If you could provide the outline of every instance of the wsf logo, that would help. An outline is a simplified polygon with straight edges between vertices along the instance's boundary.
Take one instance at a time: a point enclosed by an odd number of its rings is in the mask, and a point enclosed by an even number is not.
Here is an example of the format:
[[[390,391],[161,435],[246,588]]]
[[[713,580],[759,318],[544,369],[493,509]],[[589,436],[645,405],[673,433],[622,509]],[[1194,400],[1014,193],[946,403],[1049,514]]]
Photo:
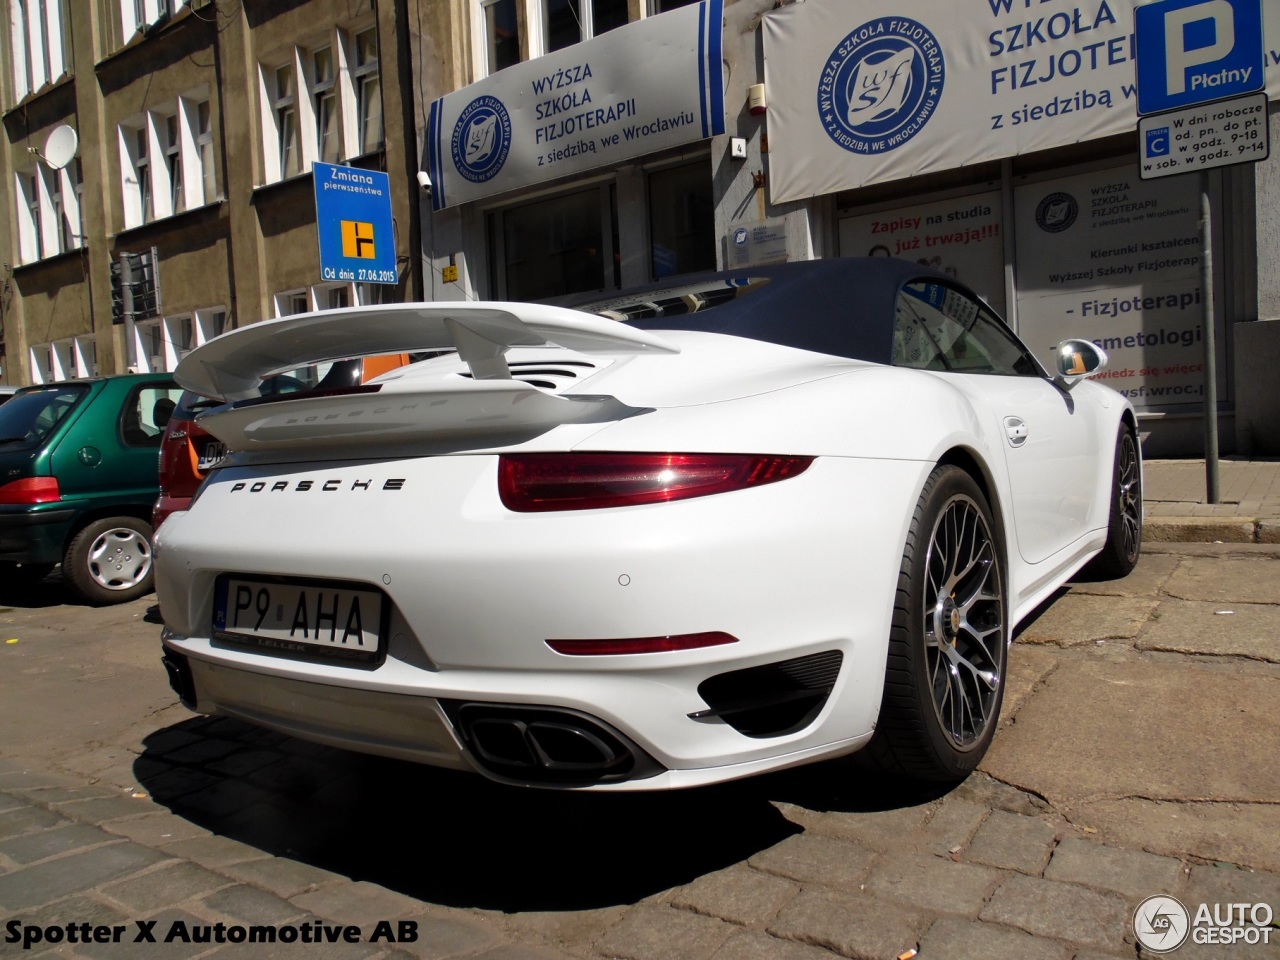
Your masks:
[[[853,153],[875,154],[892,150],[913,138],[936,112],[945,80],[945,62],[937,38],[922,24],[904,17],[886,17],[864,23],[846,36],[827,58],[817,87],[817,108],[824,129],[834,142]]]
[[[455,167],[464,178],[475,183],[483,183],[495,177],[505,163],[511,146],[512,128],[510,117],[503,103],[492,95],[485,95],[475,99],[464,108],[456,122],[451,141],[451,154]]]
[[[1138,96],[1139,113],[1145,115],[1258,91],[1265,85],[1262,39],[1263,33],[1261,0],[1158,0],[1135,7]]]

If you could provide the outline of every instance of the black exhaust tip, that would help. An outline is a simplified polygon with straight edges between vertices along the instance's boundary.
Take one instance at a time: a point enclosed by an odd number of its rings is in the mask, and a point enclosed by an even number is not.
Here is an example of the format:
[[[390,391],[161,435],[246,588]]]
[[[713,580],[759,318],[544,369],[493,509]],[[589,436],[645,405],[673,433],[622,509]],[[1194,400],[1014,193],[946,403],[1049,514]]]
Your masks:
[[[563,708],[450,701],[441,701],[446,713],[474,759],[483,769],[500,779],[524,783],[554,785],[584,785],[647,778],[662,772],[662,767],[629,738],[602,721],[582,712]]]
[[[194,683],[187,656],[165,647],[162,659],[162,663],[166,671],[171,689],[177,694],[181,703],[193,712],[196,708],[196,697]]]

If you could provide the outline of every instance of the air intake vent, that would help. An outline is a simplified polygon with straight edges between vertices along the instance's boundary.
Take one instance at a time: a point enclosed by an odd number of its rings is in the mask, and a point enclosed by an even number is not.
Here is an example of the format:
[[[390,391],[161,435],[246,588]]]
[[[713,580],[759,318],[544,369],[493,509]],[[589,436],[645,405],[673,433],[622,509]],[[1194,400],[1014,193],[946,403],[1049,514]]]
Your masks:
[[[584,361],[559,361],[552,363],[541,361],[516,361],[509,363],[512,378],[543,389],[555,391],[570,387],[578,380],[588,376],[597,369],[597,365]],[[470,372],[460,372],[461,377],[471,378]]]
[[[694,719],[719,718],[745,736],[759,738],[780,736],[798,731],[813,721],[824,705],[837,679],[842,661],[840,650],[820,653],[717,675],[699,685],[698,692],[711,708],[689,716]]]

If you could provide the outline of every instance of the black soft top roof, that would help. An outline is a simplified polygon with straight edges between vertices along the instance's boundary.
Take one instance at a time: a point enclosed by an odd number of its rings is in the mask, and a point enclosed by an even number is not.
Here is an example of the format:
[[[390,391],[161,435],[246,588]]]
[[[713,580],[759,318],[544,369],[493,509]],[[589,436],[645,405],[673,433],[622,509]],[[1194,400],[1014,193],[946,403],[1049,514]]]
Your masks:
[[[918,280],[941,282],[965,291],[964,285],[934,269],[901,259],[874,257],[803,261],[684,276],[611,294],[595,292],[557,300],[558,305],[617,317],[646,330],[690,330],[728,334],[841,357],[886,364],[890,363],[896,299],[903,284]]]

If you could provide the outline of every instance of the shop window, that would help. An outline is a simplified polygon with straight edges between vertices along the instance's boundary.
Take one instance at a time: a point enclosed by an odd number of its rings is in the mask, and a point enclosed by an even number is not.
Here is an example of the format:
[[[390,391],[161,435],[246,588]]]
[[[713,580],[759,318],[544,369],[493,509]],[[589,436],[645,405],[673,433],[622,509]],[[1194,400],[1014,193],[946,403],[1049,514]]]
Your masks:
[[[13,98],[15,103],[66,74],[70,50],[67,40],[65,0],[8,0],[12,61]]]
[[[714,222],[714,208],[710,170],[700,163],[654,172],[649,177],[650,238],[652,277],[658,279],[673,275],[716,269],[716,253]]]
[[[514,300],[540,300],[575,292],[615,288],[620,285],[616,204],[613,184],[539,201],[500,211],[491,222],[492,236],[500,249],[494,260],[494,286],[500,298]]]

